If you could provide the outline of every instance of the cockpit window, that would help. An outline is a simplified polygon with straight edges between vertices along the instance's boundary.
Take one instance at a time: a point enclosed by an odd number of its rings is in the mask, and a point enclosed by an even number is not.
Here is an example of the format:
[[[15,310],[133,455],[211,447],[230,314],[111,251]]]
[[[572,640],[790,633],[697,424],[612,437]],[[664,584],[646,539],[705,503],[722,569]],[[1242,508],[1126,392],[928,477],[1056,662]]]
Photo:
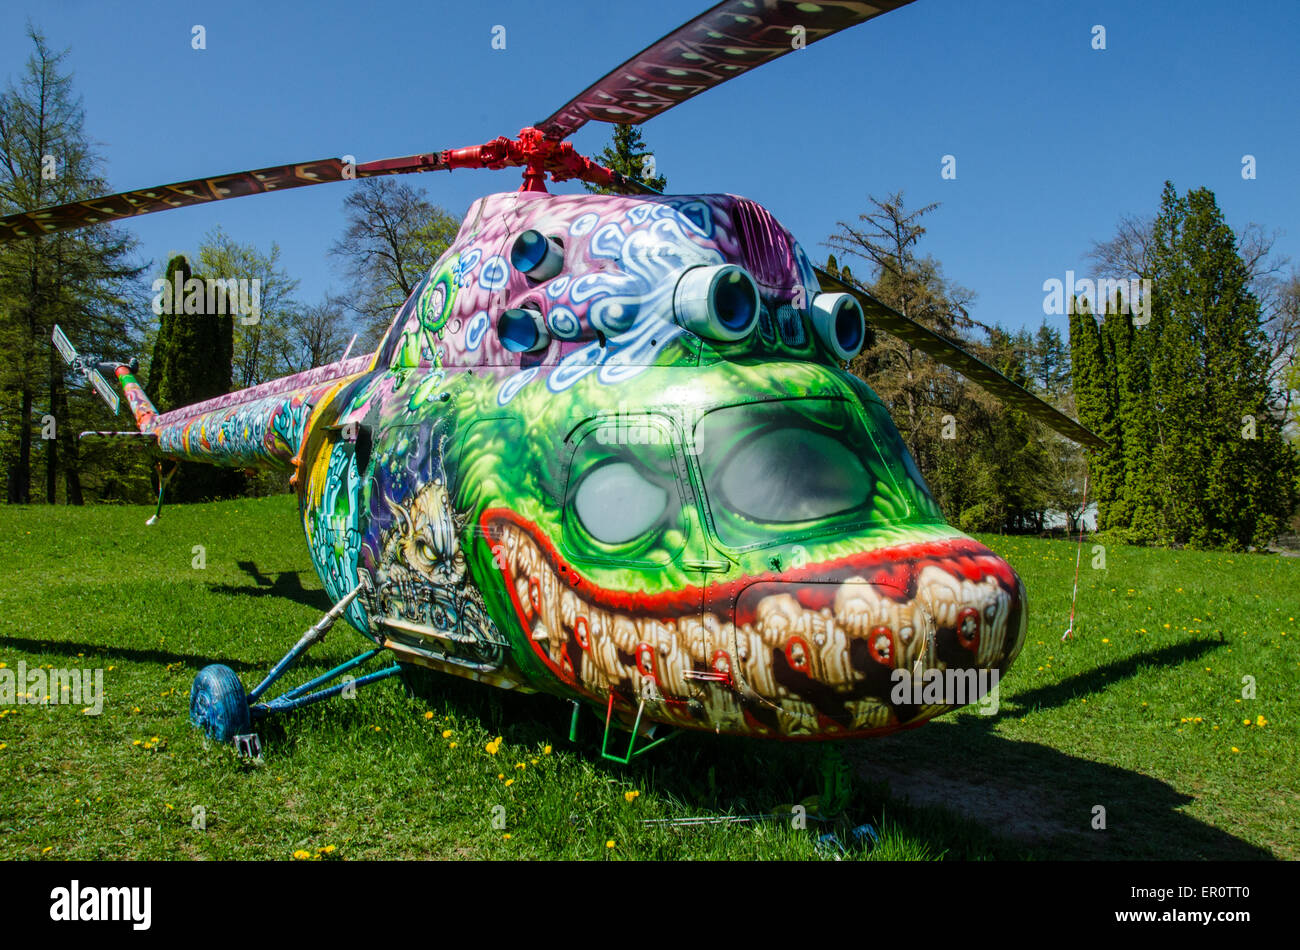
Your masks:
[[[578,484],[574,497],[574,509],[583,527],[597,541],[612,545],[624,544],[639,536],[659,521],[668,505],[669,495],[665,487],[648,479],[631,462],[610,460],[585,473]]]
[[[814,398],[755,403],[721,408],[707,413],[695,427],[695,446],[715,531],[723,544],[736,549],[773,542],[852,523],[903,520],[910,511],[853,406],[843,400]]]
[[[638,563],[666,563],[679,553],[689,530],[678,479],[677,452],[668,423],[650,414],[642,416],[624,413],[616,418],[599,422],[583,434],[570,461],[564,518],[564,546],[572,554],[582,558]]]

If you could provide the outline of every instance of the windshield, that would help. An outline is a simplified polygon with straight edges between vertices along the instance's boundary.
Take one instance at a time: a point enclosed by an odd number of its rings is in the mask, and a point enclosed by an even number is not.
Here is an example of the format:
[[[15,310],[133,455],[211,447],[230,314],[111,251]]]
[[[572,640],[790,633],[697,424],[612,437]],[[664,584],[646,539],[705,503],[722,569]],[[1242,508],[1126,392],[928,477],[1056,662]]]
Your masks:
[[[720,541],[729,547],[742,548],[855,523],[903,520],[910,513],[876,447],[851,404],[839,399],[794,399],[726,407],[708,412],[695,427],[695,445],[714,527]]]

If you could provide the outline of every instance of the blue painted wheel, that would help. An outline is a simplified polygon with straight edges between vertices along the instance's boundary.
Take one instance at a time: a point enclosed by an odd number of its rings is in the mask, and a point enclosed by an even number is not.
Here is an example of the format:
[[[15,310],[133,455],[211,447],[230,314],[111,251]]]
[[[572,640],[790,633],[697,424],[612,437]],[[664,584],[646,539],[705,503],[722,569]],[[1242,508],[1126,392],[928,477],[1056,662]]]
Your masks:
[[[231,742],[235,736],[249,732],[250,717],[245,692],[235,672],[225,665],[213,664],[204,668],[196,675],[192,687],[190,701],[190,718],[193,725],[204,730],[209,737],[220,742]]]

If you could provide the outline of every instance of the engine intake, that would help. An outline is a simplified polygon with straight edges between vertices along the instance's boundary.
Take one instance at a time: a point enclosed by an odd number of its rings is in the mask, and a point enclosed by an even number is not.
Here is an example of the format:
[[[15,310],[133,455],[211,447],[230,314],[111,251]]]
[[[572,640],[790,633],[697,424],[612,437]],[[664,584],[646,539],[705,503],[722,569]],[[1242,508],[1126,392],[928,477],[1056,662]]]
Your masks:
[[[678,280],[673,297],[674,314],[677,322],[698,336],[718,342],[730,342],[744,338],[751,333],[758,319],[760,306],[759,292],[755,282],[743,268],[733,264],[698,266],[685,271]]]
[[[860,352],[866,340],[865,318],[861,305],[853,295],[845,293],[823,293],[815,296],[812,302],[811,313],[814,329],[826,345],[842,360],[850,360]]]

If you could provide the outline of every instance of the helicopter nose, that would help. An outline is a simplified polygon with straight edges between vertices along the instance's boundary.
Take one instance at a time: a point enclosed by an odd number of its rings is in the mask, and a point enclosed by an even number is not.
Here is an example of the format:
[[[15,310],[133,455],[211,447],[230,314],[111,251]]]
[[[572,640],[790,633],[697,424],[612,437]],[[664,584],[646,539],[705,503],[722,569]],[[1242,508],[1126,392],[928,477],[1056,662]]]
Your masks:
[[[758,579],[743,589],[735,599],[736,685],[744,695],[776,710],[783,731],[805,731],[813,721],[820,732],[831,726],[852,731],[889,732],[980,699],[1015,660],[1024,642],[1027,616],[1023,584],[1009,565],[986,547],[968,538],[867,552]],[[917,692],[915,688],[938,681],[941,692]]]

